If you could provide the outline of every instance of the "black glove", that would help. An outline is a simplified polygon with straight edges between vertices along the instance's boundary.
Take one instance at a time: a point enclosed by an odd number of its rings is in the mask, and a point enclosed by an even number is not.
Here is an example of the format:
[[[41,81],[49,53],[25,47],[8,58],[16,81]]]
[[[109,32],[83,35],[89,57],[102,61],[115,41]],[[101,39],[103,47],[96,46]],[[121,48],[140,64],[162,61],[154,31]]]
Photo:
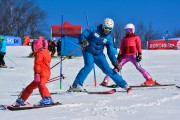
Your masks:
[[[119,62],[114,62],[116,63],[113,63],[114,68],[118,70],[118,73],[122,68],[122,66],[117,63]]]
[[[79,43],[83,46],[81,47],[87,47],[89,44],[89,42],[85,40],[83,40]]]
[[[138,53],[137,57],[136,55],[136,59],[139,63],[142,59],[142,53]]]
[[[117,57],[118,62],[121,62],[122,58],[122,54],[119,55],[119,53]]]

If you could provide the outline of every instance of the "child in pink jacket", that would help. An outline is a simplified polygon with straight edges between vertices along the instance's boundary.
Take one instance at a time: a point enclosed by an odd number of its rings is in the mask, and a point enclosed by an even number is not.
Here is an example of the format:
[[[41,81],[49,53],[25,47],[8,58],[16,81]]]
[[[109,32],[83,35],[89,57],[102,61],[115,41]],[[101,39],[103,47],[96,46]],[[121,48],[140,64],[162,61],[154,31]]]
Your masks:
[[[125,28],[126,35],[122,40],[119,52],[117,59],[118,59],[118,64],[122,66],[129,61],[133,63],[138,71],[142,73],[143,77],[147,80],[141,85],[146,85],[151,86],[156,84],[156,83],[152,78],[149,73],[142,68],[140,64],[140,62],[142,58],[142,53],[141,42],[140,37],[134,34],[135,28],[136,27],[132,24],[130,23],[126,25]],[[103,82],[100,84],[104,86],[108,85],[110,77],[106,75]]]

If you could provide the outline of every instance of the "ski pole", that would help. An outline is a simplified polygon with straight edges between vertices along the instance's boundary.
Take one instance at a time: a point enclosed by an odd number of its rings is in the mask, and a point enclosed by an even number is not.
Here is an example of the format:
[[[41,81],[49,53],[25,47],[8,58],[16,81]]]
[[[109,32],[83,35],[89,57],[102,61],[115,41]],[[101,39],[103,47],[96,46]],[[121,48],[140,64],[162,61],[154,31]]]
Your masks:
[[[96,77],[95,65],[93,66],[94,78],[94,82],[95,88],[97,84]],[[87,28],[88,26],[89,28],[88,16],[87,15],[87,11],[85,11],[86,17]]]
[[[59,60],[61,61],[55,64],[55,65],[51,67],[51,69],[58,65],[60,63],[64,60],[68,58],[68,57],[72,55],[77,51],[82,48],[81,46],[79,47],[73,51],[68,55],[61,60]]]
[[[57,79],[59,79],[60,76],[59,76],[52,78],[47,81],[47,83],[48,83]]]
[[[63,37],[64,39],[63,34],[64,34],[63,27],[63,15],[61,15],[61,28],[60,33],[61,31],[61,38],[63,42]],[[60,75],[62,74],[62,62],[61,62],[60,63]],[[60,90],[61,88],[62,90],[62,80],[60,76]],[[61,53],[60,60],[60,61],[62,61],[62,55]],[[61,46],[61,50],[62,52],[62,48]],[[62,47],[62,44],[61,45]]]
[[[17,65],[15,62],[8,57],[6,56],[8,55],[4,55],[6,58],[16,65]],[[1,54],[3,55],[1,52],[0,53]]]
[[[53,82],[54,81],[59,80],[60,76],[59,76],[49,79],[47,83]],[[63,74],[61,74],[62,79],[64,79],[65,78]]]
[[[61,77],[54,79],[53,80],[49,80],[47,83],[53,82],[59,80],[60,78]]]

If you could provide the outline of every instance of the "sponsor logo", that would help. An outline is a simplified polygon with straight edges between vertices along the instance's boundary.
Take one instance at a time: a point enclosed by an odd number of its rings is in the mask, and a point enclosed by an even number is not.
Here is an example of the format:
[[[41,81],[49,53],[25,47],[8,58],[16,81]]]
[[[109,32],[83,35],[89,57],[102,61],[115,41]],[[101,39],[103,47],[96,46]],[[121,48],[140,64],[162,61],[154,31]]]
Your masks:
[[[107,39],[105,37],[103,40],[103,43],[106,43],[107,41]]]
[[[94,36],[99,37],[101,36],[97,33],[95,33]]]

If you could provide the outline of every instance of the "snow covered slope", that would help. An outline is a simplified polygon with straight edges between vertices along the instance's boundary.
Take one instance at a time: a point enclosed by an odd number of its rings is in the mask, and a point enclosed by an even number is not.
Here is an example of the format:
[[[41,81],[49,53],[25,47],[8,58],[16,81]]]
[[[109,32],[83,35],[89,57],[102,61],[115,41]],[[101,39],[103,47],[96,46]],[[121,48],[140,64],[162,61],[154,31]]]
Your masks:
[[[20,120],[179,120],[180,108],[180,89],[176,88],[173,86],[169,87],[147,88],[134,88],[133,93],[129,95],[121,88],[117,88],[117,93],[110,95],[91,95],[84,93],[62,93],[67,90],[74,80],[77,74],[83,65],[83,57],[72,59],[67,59],[63,61],[63,73],[66,77],[63,81],[63,88],[61,91],[59,88],[59,81],[52,82],[47,84],[50,92],[59,92],[63,94],[56,94],[51,96],[55,101],[59,101],[63,103],[63,105],[49,108],[44,108],[40,109],[19,111],[14,112],[6,110],[0,110],[0,115],[2,120],[11,120],[15,119]],[[27,58],[27,57],[31,51],[31,47],[24,47],[7,47],[7,53],[5,59],[7,65],[15,67],[12,69],[0,69],[0,105],[5,104],[10,104],[14,102],[23,88],[27,86],[33,79],[33,64],[34,58]],[[163,51],[151,51],[143,50],[143,58],[141,64],[145,70],[147,70],[157,82],[162,83],[174,83],[180,86],[180,51],[171,50]],[[135,85],[143,83],[145,80],[141,74],[135,68],[132,63],[128,63],[123,66],[122,74],[123,78],[127,81],[129,85]],[[84,88],[90,91],[106,91],[110,89],[99,86],[97,87],[94,86],[93,71],[87,78],[84,84]],[[36,103],[41,100],[38,90],[35,90],[28,100],[28,102],[32,103]],[[97,82],[98,84],[102,82],[104,75],[96,65],[96,70]],[[59,75],[59,65],[52,69],[52,73],[51,78],[55,77]],[[53,58],[52,61],[51,66],[59,62],[59,58]],[[113,81],[110,82],[113,84]]]

